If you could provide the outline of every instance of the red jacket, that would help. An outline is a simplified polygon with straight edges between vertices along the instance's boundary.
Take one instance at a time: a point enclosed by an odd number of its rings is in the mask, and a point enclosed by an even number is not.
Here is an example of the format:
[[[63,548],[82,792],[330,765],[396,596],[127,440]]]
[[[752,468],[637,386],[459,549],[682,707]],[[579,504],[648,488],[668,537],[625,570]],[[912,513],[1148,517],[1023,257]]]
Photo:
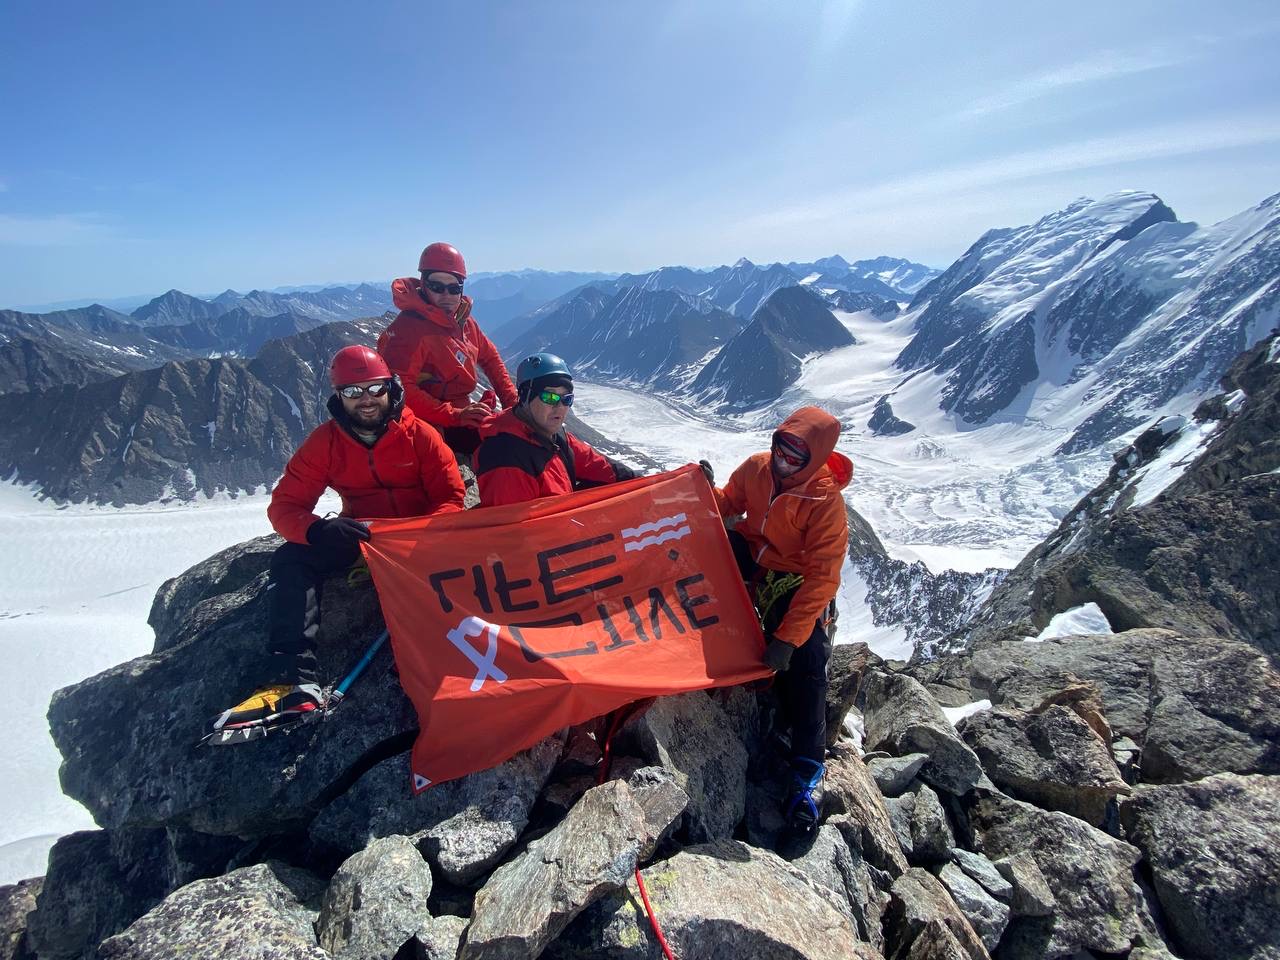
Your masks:
[[[437,431],[418,420],[410,409],[401,409],[372,447],[366,446],[337,421],[342,409],[335,395],[330,402],[330,411],[336,416],[313,431],[293,455],[272,494],[267,516],[275,530],[289,541],[307,544],[307,529],[320,518],[313,510],[327,486],[337,491],[343,500],[342,515],[367,519],[432,515],[463,510],[464,488],[455,459]]]
[[[838,590],[848,539],[847,513],[841,491],[851,480],[854,467],[848,458],[833,450],[841,428],[836,418],[814,406],[798,409],[777,429],[805,439],[812,454],[806,467],[775,485],[770,452],[756,453],[735,470],[723,488],[714,490],[722,517],[745,514],[745,519],[736,528],[750,544],[753,557],[763,568],[801,574],[804,579],[774,635],[796,647],[804,643]]]
[[[451,318],[439,309],[430,305],[421,294],[421,282],[415,278],[402,278],[392,282],[393,300],[401,312],[379,338],[377,349],[392,371],[399,375],[404,386],[406,403],[419,418],[440,427],[459,426],[459,411],[469,404],[469,396],[477,384],[477,364],[487,377],[503,406],[509,408],[517,404],[517,392],[497,350],[470,315],[472,300],[464,295],[455,318]]]
[[[570,493],[574,490],[633,478],[638,474],[629,467],[604,456],[569,432],[561,430],[554,443],[543,438],[517,416],[513,410],[508,410],[495,420],[476,452],[476,470],[481,507],[523,502],[537,498]],[[566,451],[573,465],[574,477],[569,475],[561,449]]]

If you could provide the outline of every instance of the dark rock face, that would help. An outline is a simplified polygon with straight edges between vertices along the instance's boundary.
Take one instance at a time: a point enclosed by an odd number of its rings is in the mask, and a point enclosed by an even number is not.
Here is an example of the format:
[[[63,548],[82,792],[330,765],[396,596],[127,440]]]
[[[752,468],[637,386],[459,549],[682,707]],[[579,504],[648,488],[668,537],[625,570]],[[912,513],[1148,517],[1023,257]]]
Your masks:
[[[1245,644],[1213,638],[1189,638],[1158,630],[1138,630],[1112,636],[1057,638],[1040,643],[990,643],[942,666],[934,675],[964,684],[974,699],[989,698],[994,705],[1033,711],[1051,695],[1082,680],[1098,686],[1107,719],[1116,735],[1131,739],[1140,749],[1139,764],[1143,783],[1183,782],[1222,772],[1277,773],[1280,767],[1280,677],[1265,656]]]
[[[701,371],[689,389],[702,402],[716,403],[724,409],[751,409],[781,396],[784,390],[800,377],[803,357],[854,343],[854,339],[817,295],[803,287],[794,286],[779,289],[760,305],[745,328],[726,344]]]
[[[118,935],[105,940],[97,953],[101,960],[170,960],[176,956],[198,960],[250,955],[263,960],[325,960],[331,956],[317,945],[313,926],[316,916],[315,904],[325,888],[323,882],[310,873],[280,864],[262,864],[185,886]],[[253,944],[252,955],[244,951],[247,943]]]
[[[1198,425],[1163,421],[1142,434],[1129,449],[1119,452],[1110,476],[1066,516],[1057,530],[1018,564],[971,621],[937,647],[939,651],[954,650],[988,639],[1037,635],[1054,615],[1090,601],[1097,604],[1116,630],[1158,626],[1191,636],[1216,635],[1252,643],[1274,658],[1280,650],[1280,609],[1274,586],[1280,578],[1280,438],[1280,364],[1270,358],[1278,338],[1272,337],[1242,355],[1221,382],[1226,394],[1201,406],[1202,416],[1224,418],[1193,460],[1160,494],[1146,503],[1135,499],[1156,472],[1174,468],[1172,449],[1184,433],[1212,428],[1213,419]]]
[[[897,316],[901,309],[896,301],[868,292],[854,292],[838,289],[823,293],[824,297],[834,310],[849,313],[868,311],[877,319],[888,320]]]
[[[1135,797],[1122,805],[1121,816],[1129,840],[1141,849],[1151,866],[1154,887],[1173,935],[1173,944],[1181,956],[1200,958],[1246,958],[1280,955],[1280,928],[1276,923],[1276,906],[1280,893],[1280,849],[1276,842],[1276,827],[1280,822],[1280,777],[1221,774],[1188,784],[1139,788]]]
[[[529,822],[530,812],[561,753],[561,741],[555,736],[493,768],[439,785],[418,795],[408,796],[409,772],[408,751],[375,765],[319,813],[309,829],[312,839],[348,854],[363,849],[372,839],[397,835],[412,837],[432,864],[451,882],[466,885],[494,866],[515,843]],[[386,802],[388,795],[400,798],[393,805]]]
[[[879,398],[867,425],[876,436],[895,436],[909,433],[915,429],[915,425],[899,418],[894,415],[888,395]]]
[[[233,552],[222,556],[228,582],[210,581],[207,572],[192,574],[201,587],[170,586],[168,596],[185,599],[201,624],[198,634],[176,627],[169,646],[56,693],[50,708],[51,731],[65,759],[60,775],[65,792],[84,803],[109,828],[183,825],[203,833],[256,837],[304,827],[319,808],[375,761],[406,749],[416,727],[415,713],[389,668],[390,652],[380,652],[341,711],[324,723],[304,726],[298,732],[261,741],[259,749],[203,748],[198,763],[189,754],[210,718],[245,695],[268,669],[263,577],[244,583]],[[340,676],[379,632],[376,596],[370,586],[352,588],[337,579],[325,588],[320,656],[323,676]],[[152,619],[172,623],[179,618],[166,610],[153,610]],[[242,790],[243,782],[255,782],[259,789]]]
[[[0,395],[0,413],[6,425],[0,433],[0,460],[19,482],[34,482],[49,496],[61,500],[130,503],[150,502],[166,495],[189,499],[197,492],[253,490],[274,482],[297,445],[328,415],[324,405],[331,392],[325,373],[334,351],[352,342],[373,342],[383,322],[330,325],[266,345],[253,360],[189,360],[78,388],[61,387],[35,394]],[[49,422],[65,425],[65,429],[50,435]]]
[[[618,736],[619,747],[675,774],[676,783],[689,798],[686,830],[694,843],[730,837],[745,811],[745,778],[748,756],[740,736],[724,709],[707,693],[696,691],[675,696],[659,698],[646,712],[624,725]]]
[[[608,299],[596,288],[588,288],[543,318],[510,346],[507,355],[513,366],[519,357],[546,349],[563,357],[578,377],[677,387],[687,380],[709,353],[730,340],[741,328],[741,320],[708,300],[670,290],[624,287]]]
[[[40,958],[92,958],[100,940],[123,929],[171,890],[194,879],[219,873],[241,843],[199,837],[180,830],[83,831],[60,838],[51,849],[46,877],[37,899],[37,909],[27,917],[27,944]]]
[[[1060,810],[1096,826],[1102,826],[1108,804],[1118,795],[1130,793],[1112,756],[1109,742],[1104,742],[1080,717],[1064,706],[1054,705],[1035,713],[1003,709],[985,711],[965,719],[960,729],[966,743],[974,750],[991,780],[1005,792],[1049,810]]]

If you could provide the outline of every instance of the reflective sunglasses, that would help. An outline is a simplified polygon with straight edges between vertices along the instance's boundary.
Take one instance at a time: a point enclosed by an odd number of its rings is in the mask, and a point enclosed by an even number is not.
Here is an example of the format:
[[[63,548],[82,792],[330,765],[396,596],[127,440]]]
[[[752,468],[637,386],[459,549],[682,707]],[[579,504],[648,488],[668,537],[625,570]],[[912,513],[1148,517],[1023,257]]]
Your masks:
[[[390,388],[389,382],[383,381],[364,386],[358,385],[347,385],[338,389],[338,393],[345,399],[357,399],[363,396],[366,392],[372,397],[377,398],[383,396]]]
[[[561,393],[550,389],[541,391],[538,397],[543,403],[552,406],[562,404],[566,407],[572,407],[574,400],[574,395],[571,393]]]
[[[445,283],[428,279],[423,281],[424,286],[431,292],[440,295],[444,294],[459,295],[463,292],[463,283]]]
[[[789,452],[779,445],[773,445],[773,454],[781,460],[793,467],[802,467],[809,461],[809,456],[798,456]]]

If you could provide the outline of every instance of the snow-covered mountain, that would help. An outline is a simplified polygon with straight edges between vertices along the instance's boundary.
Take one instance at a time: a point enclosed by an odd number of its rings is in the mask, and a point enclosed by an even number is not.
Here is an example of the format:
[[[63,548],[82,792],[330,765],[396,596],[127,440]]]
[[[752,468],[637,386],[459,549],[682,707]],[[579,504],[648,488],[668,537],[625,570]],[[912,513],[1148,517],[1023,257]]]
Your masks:
[[[1068,453],[1105,443],[1150,420],[1178,398],[1204,394],[1240,351],[1263,336],[1276,322],[1280,299],[1280,194],[1238,216],[1209,228],[1181,222],[1155,195],[1126,191],[1097,201],[1081,200],[1027,227],[989,231],[944,273],[919,291],[905,314],[915,333],[894,364],[909,375],[895,394],[937,397],[939,408],[964,425],[980,425],[1001,417],[1071,429],[1060,449]]]
[[[773,292],[754,312],[749,323],[704,365],[688,389],[701,405],[711,405],[720,410],[749,409],[777,398],[800,376],[804,357],[855,343],[855,339],[835,317],[821,298],[805,287],[787,286]]]
[[[577,376],[619,382],[647,383],[674,390],[694,376],[705,360],[741,329],[741,320],[705,299],[671,290],[625,286],[611,296],[591,285],[540,313],[538,323],[506,350],[509,364],[514,366],[520,357],[542,350],[554,351],[568,362]]]

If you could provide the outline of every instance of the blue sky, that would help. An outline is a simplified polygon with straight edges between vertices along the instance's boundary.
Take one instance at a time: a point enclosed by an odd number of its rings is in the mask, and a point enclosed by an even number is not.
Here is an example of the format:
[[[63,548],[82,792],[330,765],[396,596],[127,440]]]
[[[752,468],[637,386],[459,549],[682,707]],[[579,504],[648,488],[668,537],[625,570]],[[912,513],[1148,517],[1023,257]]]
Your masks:
[[[778,2],[678,0],[430,4],[307,2],[53,4],[5,0],[0,21],[0,307],[181,289],[198,293],[412,274],[420,247],[441,238],[460,246],[472,271],[514,269],[638,270],[663,265],[894,255],[945,267],[987,228],[1028,223],[1078,197],[1134,188],[1156,191],[1183,219],[1216,222],[1280,190],[1280,8],[1273,3],[1105,2]]]

